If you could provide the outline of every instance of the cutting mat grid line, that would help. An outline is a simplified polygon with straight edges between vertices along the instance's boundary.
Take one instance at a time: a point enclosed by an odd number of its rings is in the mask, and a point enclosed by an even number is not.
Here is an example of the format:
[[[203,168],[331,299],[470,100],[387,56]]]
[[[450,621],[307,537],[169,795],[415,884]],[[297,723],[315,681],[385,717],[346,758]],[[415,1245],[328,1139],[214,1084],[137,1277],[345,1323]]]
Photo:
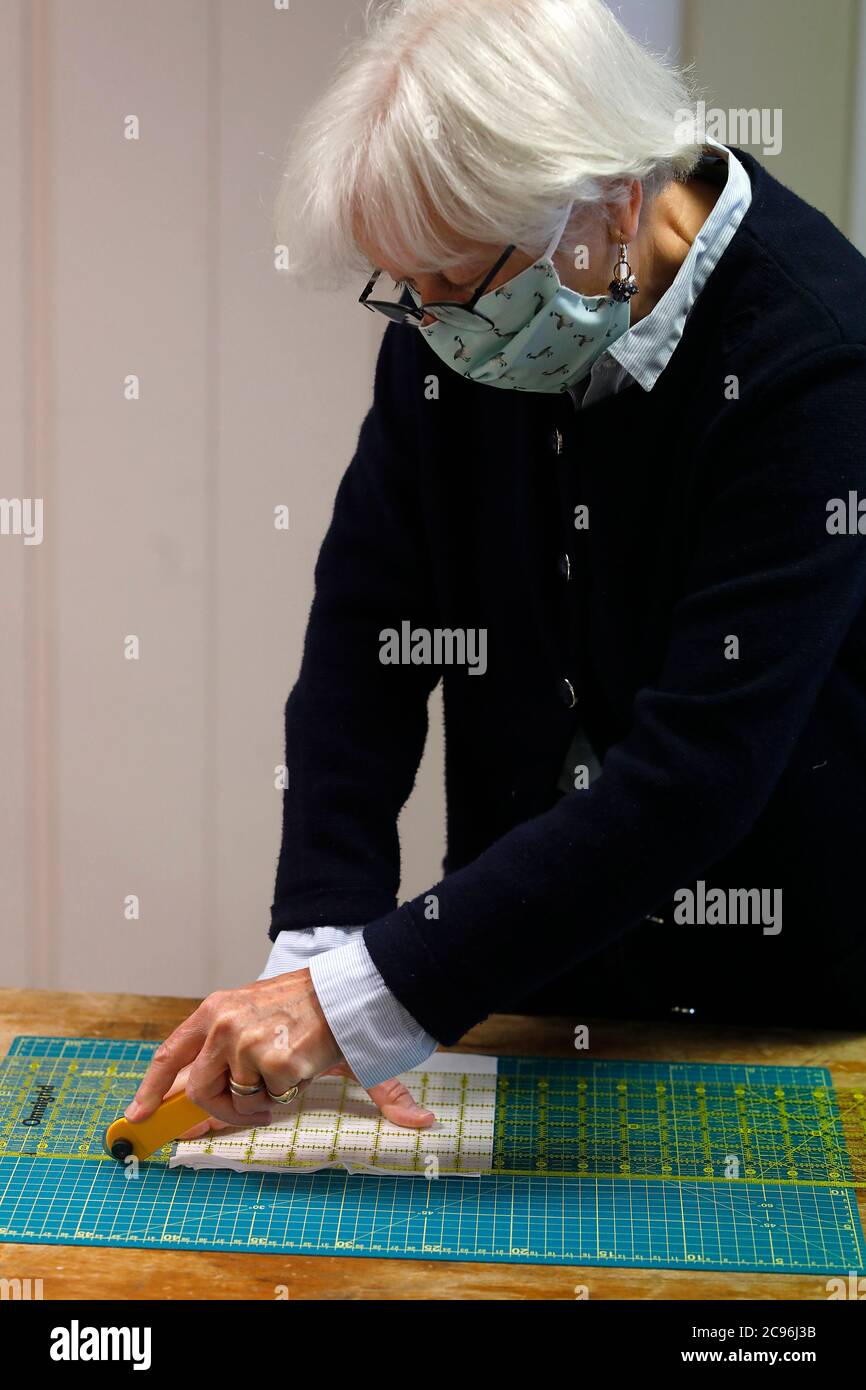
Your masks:
[[[830,1274],[863,1268],[863,1248],[849,1190],[786,1188],[771,1183],[717,1189],[686,1182],[501,1177],[424,1179],[350,1175],[333,1170],[315,1175],[238,1174],[143,1165],[139,1180],[127,1180],[117,1165],[91,1165],[52,1159],[39,1161],[0,1159],[0,1239],[21,1242],[327,1254],[642,1267],[719,1269]]]
[[[570,1174],[497,1172],[468,1179],[352,1175],[334,1170],[308,1175],[169,1168],[164,1160],[143,1163],[134,1177],[99,1152],[102,1124],[122,1113],[158,1043],[107,1040],[17,1039],[0,1066],[0,1168],[0,1241],[464,1260],[834,1274],[863,1269],[863,1232],[849,1183],[757,1180],[720,1182],[668,1176]],[[594,1106],[598,1142],[618,1143],[627,1156],[664,1153],[663,1142],[652,1145],[644,1129],[657,1118],[661,1096],[696,1147],[683,1150],[688,1162],[706,1161],[706,1135],[731,1141],[731,1114],[715,1114],[715,1087],[748,1106],[768,1125],[780,1114],[784,1143],[754,1142],[759,1162],[791,1165],[792,1125],[810,1092],[835,1135],[838,1107],[830,1106],[831,1078],[824,1069],[503,1058],[500,1062],[496,1141],[500,1150],[551,1160],[558,1152],[581,1155],[585,1136],[568,1122],[569,1107]],[[16,1135],[15,1116],[36,1116],[26,1143],[26,1152]],[[821,1136],[808,1162],[838,1160]],[[45,1140],[71,1144],[72,1157],[53,1157]],[[851,1101],[848,1124],[860,1124],[859,1102]]]

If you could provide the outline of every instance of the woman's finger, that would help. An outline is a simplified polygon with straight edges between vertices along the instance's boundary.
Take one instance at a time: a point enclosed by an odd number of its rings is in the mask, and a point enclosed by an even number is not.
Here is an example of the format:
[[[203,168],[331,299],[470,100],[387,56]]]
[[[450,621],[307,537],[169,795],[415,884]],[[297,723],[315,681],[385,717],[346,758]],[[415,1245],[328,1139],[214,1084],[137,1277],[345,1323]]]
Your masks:
[[[233,1108],[243,1117],[260,1113],[266,1109],[270,1110],[271,1103],[267,1093],[266,1083],[261,1073],[253,1062],[243,1057],[237,1050],[230,1055],[227,1082],[232,1079],[239,1085],[245,1086],[258,1085],[259,1089],[255,1093],[248,1096],[238,1096],[228,1088]]]
[[[419,1105],[404,1084],[395,1078],[368,1089],[368,1093],[385,1118],[391,1122],[404,1127],[418,1128],[429,1127],[436,1119],[435,1114]],[[359,1083],[347,1063],[340,1063],[329,1069],[322,1075],[340,1075],[345,1076]]]
[[[239,1112],[246,1114],[266,1106],[270,1109],[272,1121],[287,1112],[298,1097],[310,1084],[310,1079],[298,1075],[298,1064],[282,1060],[282,1050],[275,1052],[273,1048],[255,1047],[241,1043],[233,1046],[229,1052],[229,1075],[242,1084],[261,1083],[261,1091],[249,1097],[239,1097],[232,1094],[233,1103]],[[294,1089],[298,1091],[291,1101],[283,1103],[271,1100],[273,1096],[289,1093]]]
[[[221,1122],[208,1120],[199,1123],[176,1138],[182,1140],[200,1137],[208,1131],[212,1124],[221,1124]],[[179,1073],[163,1098],[167,1100],[185,1088],[190,1067],[185,1067]]]
[[[225,1122],[212,1117],[208,1117],[176,1137],[180,1140],[196,1139],[212,1131],[224,1130],[229,1127]],[[185,1089],[190,1069],[187,1065],[180,1073],[164,1097],[165,1101],[180,1091]]]
[[[186,1065],[178,1074],[174,1081],[162,1099],[167,1100],[174,1095],[185,1088],[190,1068]]]
[[[368,1089],[368,1093],[385,1118],[396,1125],[413,1128],[425,1128],[433,1124],[436,1118],[435,1114],[419,1105],[404,1084],[395,1078]]]
[[[181,1134],[178,1139],[182,1141],[200,1138],[209,1133],[223,1131],[231,1128],[224,1121],[210,1117]]]
[[[146,1073],[139,1085],[134,1099],[125,1111],[126,1118],[135,1124],[155,1112],[167,1093],[171,1093],[180,1073],[194,1061],[208,1032],[210,1016],[208,1009],[211,1000],[207,1000],[176,1029],[169,1036],[156,1050]]]
[[[187,1093],[193,1102],[228,1125],[238,1127],[250,1127],[269,1124],[271,1120],[271,1104],[265,1090],[251,1098],[257,1102],[257,1108],[241,1112],[235,1102],[245,1098],[235,1098],[228,1087],[229,1070],[225,1061],[217,1052],[208,1052],[205,1048],[190,1068],[187,1084]]]

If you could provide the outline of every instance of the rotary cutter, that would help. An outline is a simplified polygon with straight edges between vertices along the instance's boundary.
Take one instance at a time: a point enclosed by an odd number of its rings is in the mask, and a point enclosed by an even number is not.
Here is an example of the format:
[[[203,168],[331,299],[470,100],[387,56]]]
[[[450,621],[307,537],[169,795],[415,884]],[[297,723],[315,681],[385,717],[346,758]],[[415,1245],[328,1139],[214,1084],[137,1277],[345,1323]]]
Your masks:
[[[105,1132],[103,1143],[107,1153],[122,1163],[131,1156],[143,1160],[195,1125],[210,1117],[208,1113],[189,1099],[183,1090],[163,1101],[154,1113],[144,1120],[134,1123],[123,1117],[113,1122]]]

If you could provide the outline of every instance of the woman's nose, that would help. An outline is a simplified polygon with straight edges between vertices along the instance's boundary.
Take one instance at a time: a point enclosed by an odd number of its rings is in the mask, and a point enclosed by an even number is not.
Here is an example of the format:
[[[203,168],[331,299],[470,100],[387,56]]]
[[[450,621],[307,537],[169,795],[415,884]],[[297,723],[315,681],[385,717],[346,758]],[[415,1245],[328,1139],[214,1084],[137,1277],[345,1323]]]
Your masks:
[[[436,290],[436,281],[420,281],[418,287],[418,293],[422,305],[434,302],[442,298],[441,294]],[[427,327],[436,322],[435,316],[428,313],[424,317],[420,325],[422,327]]]
[[[422,276],[415,281],[415,287],[422,303],[436,302],[443,298],[441,283],[434,277]]]

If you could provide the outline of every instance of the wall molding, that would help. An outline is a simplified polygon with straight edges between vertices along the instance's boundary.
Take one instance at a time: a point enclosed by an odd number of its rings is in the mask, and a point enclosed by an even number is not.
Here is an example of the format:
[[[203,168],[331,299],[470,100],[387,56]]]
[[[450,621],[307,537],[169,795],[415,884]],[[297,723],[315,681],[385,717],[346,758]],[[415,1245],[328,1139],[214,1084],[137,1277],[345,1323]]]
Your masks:
[[[866,256],[866,0],[859,0],[857,8],[857,32],[856,41],[850,174],[850,205],[849,216],[850,238],[862,253]]]

